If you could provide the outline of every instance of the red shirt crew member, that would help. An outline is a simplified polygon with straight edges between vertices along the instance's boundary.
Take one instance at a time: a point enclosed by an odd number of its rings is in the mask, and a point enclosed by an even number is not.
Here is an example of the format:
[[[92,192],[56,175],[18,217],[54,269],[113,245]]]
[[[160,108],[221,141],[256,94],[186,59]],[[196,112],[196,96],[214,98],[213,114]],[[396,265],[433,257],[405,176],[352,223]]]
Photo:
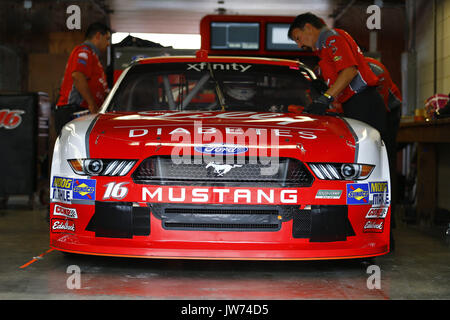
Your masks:
[[[93,23],[88,28],[86,32],[86,41],[73,49],[67,63],[58,101],[56,105],[55,118],[55,126],[58,135],[63,126],[68,122],[74,118],[74,113],[81,111],[87,111],[91,113],[97,113],[109,90],[105,73],[99,58],[100,54],[105,52],[110,43],[111,32],[107,26],[101,23]]]
[[[365,122],[378,130],[385,141],[388,137],[386,118],[386,112],[383,101],[376,89],[378,78],[371,70],[355,41],[348,33],[342,30],[328,28],[322,19],[311,13],[306,13],[297,16],[289,28],[288,37],[296,42],[300,48],[309,48],[316,52],[320,59],[319,64],[323,79],[327,82],[328,89],[309,106],[305,107],[306,112],[321,114],[328,110],[330,103],[336,101],[342,104],[344,116]]]
[[[392,110],[401,106],[402,100],[401,92],[396,85],[392,80],[390,74],[386,68],[381,62],[376,59],[369,57],[365,57],[365,59],[372,71],[377,75],[379,79],[379,83],[378,90],[384,101],[387,111],[389,112]]]

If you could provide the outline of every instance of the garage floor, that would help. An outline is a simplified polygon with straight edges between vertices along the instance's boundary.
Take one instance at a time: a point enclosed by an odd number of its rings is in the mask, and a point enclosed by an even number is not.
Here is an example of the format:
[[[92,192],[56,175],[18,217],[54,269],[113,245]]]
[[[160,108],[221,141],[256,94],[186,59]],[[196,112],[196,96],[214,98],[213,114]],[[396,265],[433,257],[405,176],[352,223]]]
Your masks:
[[[297,261],[291,262],[163,260],[114,258],[90,256],[69,256],[49,248],[45,210],[27,210],[19,205],[15,208],[0,211],[0,299],[256,299],[290,299],[450,299],[450,246],[444,236],[444,228],[426,232],[416,227],[400,225],[395,229],[396,249],[394,253],[367,261]],[[372,273],[367,269],[373,263],[381,269],[380,289],[368,289],[367,282]],[[80,269],[80,289],[68,289],[67,282],[73,274],[67,272],[73,264]]]

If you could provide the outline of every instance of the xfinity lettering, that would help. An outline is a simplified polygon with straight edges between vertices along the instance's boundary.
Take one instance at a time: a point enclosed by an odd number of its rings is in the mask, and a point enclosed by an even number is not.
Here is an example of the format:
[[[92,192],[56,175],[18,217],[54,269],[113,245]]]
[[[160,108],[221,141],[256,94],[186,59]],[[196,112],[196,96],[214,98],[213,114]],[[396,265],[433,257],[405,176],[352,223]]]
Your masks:
[[[212,70],[230,70],[244,72],[251,68],[251,65],[246,65],[235,63],[210,63]],[[188,64],[188,69],[186,70],[192,70],[200,72],[200,71],[205,70],[208,66],[208,64],[204,62],[200,63],[192,64]]]

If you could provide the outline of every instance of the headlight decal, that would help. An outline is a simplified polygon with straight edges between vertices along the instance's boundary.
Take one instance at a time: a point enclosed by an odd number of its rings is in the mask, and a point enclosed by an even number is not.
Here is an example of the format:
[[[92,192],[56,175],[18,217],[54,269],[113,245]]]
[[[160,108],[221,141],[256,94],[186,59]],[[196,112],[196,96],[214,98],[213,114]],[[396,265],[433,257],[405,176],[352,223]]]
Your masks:
[[[345,180],[349,181],[354,180],[363,180],[368,178],[372,172],[376,165],[361,164],[355,163],[307,163],[316,176],[321,180]]]
[[[79,175],[96,176],[124,176],[129,173],[132,168],[136,164],[137,160],[119,159],[70,159],[67,160],[71,167],[74,172]]]

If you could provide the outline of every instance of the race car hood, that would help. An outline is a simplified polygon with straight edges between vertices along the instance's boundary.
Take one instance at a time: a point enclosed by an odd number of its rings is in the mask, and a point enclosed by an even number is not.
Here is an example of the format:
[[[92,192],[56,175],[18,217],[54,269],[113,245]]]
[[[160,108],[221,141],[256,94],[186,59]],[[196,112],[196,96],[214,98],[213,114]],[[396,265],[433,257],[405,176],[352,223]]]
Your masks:
[[[288,113],[230,112],[144,112],[142,113],[112,113],[100,114],[90,132],[89,139],[89,153],[92,158],[98,157],[107,158],[133,158],[140,159],[154,154],[169,155],[182,152],[187,153],[200,152],[202,146],[221,145],[246,147],[250,150],[259,150],[258,155],[263,154],[269,156],[290,156],[305,160],[322,161],[351,162],[355,160],[356,143],[354,134],[345,120],[338,117]]]

